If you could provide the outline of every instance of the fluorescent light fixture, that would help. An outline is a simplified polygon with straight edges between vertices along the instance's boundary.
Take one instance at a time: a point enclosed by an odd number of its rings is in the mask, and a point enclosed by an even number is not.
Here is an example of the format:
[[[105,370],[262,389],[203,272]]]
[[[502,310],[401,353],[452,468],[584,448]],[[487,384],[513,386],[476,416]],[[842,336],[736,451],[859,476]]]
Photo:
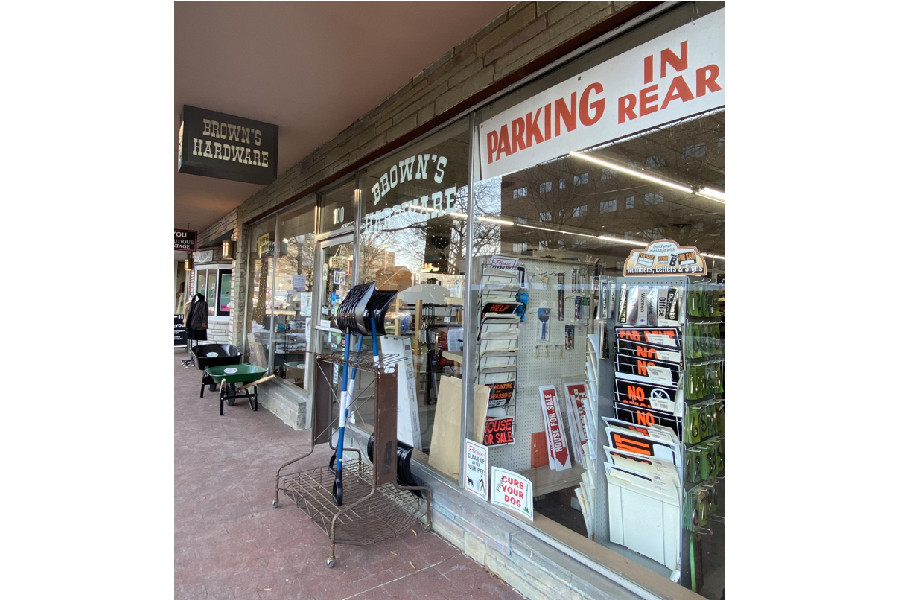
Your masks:
[[[721,191],[711,188],[707,187],[703,187],[696,191],[697,195],[705,197],[709,199],[723,203],[725,202],[725,193]]]
[[[467,219],[467,215],[462,213],[455,212],[446,213],[454,218],[461,219]]]
[[[557,229],[542,227],[521,223],[516,224],[521,227],[529,228],[556,233],[567,233],[567,232]]]
[[[480,221],[499,224],[504,225],[513,225],[515,224],[511,221],[489,217],[479,216],[478,219]]]
[[[605,241],[639,247],[644,247],[648,243],[635,240],[628,240],[623,238],[619,238],[614,236],[597,236],[598,239]]]
[[[707,187],[702,187],[695,189],[679,183],[670,180],[655,176],[645,172],[635,170],[609,161],[575,151],[571,151],[570,155],[599,165],[621,173],[679,191],[704,197],[721,203],[725,203],[725,193],[715,189]]]
[[[632,169],[601,159],[574,151],[571,151],[570,155],[605,167],[644,180],[687,193],[693,193],[692,189],[686,186],[643,172]]]
[[[718,259],[725,260],[725,256],[718,255],[706,253],[701,252],[700,254],[703,256],[715,259]]]

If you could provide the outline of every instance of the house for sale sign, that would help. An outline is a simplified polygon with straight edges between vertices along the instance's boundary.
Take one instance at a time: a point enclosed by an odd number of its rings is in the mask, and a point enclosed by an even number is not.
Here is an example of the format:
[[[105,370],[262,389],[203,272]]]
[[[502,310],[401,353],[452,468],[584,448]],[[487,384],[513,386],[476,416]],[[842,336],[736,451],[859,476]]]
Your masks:
[[[559,471],[571,468],[571,463],[567,441],[560,416],[556,390],[554,386],[541,386],[539,390],[544,416],[545,429],[548,448],[550,470]]]
[[[483,179],[518,171],[577,150],[594,146],[648,129],[725,106],[725,17],[722,9],[688,23],[587,70],[536,95],[486,120],[479,127],[479,160]]]

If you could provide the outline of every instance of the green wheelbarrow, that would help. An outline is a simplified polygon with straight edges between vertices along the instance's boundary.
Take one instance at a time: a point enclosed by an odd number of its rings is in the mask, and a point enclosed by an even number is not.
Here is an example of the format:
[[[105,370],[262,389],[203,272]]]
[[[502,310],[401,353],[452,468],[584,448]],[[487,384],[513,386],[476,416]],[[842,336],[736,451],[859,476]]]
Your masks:
[[[247,398],[252,411],[258,410],[258,400],[257,385],[274,377],[274,375],[264,376],[266,369],[252,364],[235,364],[232,365],[208,366],[205,371],[207,375],[220,384],[220,392],[219,401],[220,415],[224,415],[224,406],[226,402],[232,407],[236,398]],[[235,385],[244,383],[239,388]]]

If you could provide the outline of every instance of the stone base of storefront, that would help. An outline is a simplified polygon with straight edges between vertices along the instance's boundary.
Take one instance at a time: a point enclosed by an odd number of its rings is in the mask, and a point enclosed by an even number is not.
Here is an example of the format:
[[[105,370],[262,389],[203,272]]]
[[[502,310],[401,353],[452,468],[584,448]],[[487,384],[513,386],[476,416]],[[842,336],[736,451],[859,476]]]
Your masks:
[[[307,422],[307,411],[308,400],[296,392],[296,388],[291,389],[288,385],[277,383],[269,385],[264,384],[259,386],[259,404],[291,427],[298,430],[310,428]]]
[[[535,515],[535,523],[527,522],[460,489],[458,482],[428,466],[428,456],[414,450],[412,468],[413,474],[432,490],[432,522],[433,530],[464,553],[514,587],[530,600],[582,599],[587,600],[627,600],[669,598],[697,598],[690,591],[658,575],[651,573],[611,550],[594,543],[539,514]],[[364,453],[369,433],[351,428],[350,443]]]

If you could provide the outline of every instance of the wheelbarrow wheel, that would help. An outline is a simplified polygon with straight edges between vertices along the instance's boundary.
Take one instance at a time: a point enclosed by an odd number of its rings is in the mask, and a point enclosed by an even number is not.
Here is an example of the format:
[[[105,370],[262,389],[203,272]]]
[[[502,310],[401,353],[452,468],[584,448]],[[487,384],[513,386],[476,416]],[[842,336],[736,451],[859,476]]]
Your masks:
[[[329,568],[333,568],[335,564],[335,558],[332,556],[326,560],[326,566]]]
[[[230,383],[223,383],[225,393],[229,395],[226,398],[226,404],[229,406],[234,406],[235,402],[234,394],[235,394],[234,388],[234,384]]]

